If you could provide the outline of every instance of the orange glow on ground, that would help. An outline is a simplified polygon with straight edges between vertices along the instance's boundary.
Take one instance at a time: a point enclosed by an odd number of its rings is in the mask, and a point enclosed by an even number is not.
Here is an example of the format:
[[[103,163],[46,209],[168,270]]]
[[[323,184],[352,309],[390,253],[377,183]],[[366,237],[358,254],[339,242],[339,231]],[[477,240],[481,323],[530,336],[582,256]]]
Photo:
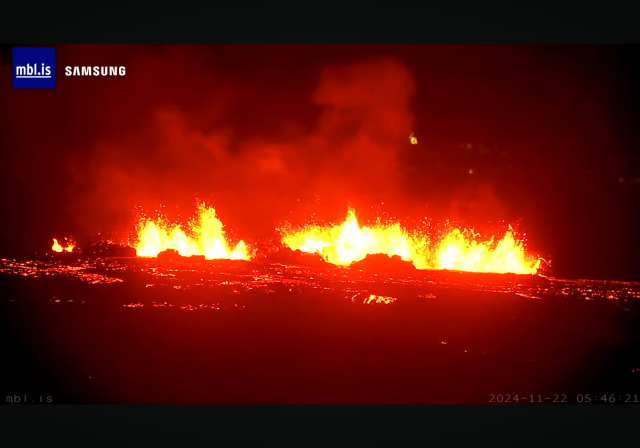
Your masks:
[[[412,262],[417,269],[442,269],[463,271],[526,274],[536,274],[541,264],[542,259],[527,252],[525,242],[521,240],[517,240],[511,227],[500,241],[493,238],[484,242],[473,231],[454,228],[443,237],[433,242],[426,236],[418,232],[410,232],[398,223],[387,225],[378,224],[372,227],[359,226],[354,211],[350,209],[344,222],[334,226],[308,226],[302,229],[292,230],[281,230],[283,244],[294,250],[319,254],[328,262],[338,265],[347,265],[363,259],[369,254],[399,255],[403,260]]]
[[[207,259],[225,259],[248,260],[250,256],[246,244],[241,240],[233,249],[226,240],[223,225],[216,216],[215,209],[199,204],[196,219],[190,222],[186,229],[177,224],[169,224],[162,220],[152,220],[145,218],[139,218],[137,235],[138,241],[136,248],[138,256],[149,257],[156,257],[159,253],[168,249],[176,250],[182,256],[202,255]]]

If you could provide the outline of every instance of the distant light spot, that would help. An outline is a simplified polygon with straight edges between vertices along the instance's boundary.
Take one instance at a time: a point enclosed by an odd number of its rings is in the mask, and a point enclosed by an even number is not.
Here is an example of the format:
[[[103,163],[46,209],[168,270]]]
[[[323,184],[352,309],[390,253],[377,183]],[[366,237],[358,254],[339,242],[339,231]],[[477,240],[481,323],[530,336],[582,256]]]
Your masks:
[[[473,169],[469,169],[468,173],[469,171],[469,174],[473,174],[474,170]]]

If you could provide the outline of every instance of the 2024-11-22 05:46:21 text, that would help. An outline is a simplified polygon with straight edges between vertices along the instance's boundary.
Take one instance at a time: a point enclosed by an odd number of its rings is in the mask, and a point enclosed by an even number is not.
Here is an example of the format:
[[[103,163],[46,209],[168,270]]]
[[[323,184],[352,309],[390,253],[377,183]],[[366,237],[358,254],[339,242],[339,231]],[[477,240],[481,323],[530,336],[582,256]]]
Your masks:
[[[568,403],[567,394],[553,394],[549,396],[538,394],[523,395],[499,394],[490,394],[489,403]],[[575,398],[575,403],[589,403],[593,402],[606,403],[639,403],[638,394],[626,394],[622,395],[610,394],[597,395],[599,394],[578,394]]]

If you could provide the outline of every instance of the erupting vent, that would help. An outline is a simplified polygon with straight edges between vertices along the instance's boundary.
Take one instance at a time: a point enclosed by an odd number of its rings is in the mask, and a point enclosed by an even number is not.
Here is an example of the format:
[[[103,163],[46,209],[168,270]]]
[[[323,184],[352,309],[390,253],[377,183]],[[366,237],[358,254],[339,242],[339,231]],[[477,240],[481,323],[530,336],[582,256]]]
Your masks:
[[[227,242],[221,221],[216,216],[215,209],[199,204],[197,217],[190,222],[186,231],[179,225],[169,223],[161,219],[151,220],[147,218],[140,218],[138,225],[138,242],[136,248],[138,256],[155,257],[161,252],[172,249],[184,256],[202,255],[207,259],[235,259],[248,260],[250,256],[245,243],[241,240],[233,249]]]
[[[53,239],[53,244],[51,249],[55,252],[61,253],[62,252],[69,252],[69,253],[73,252],[76,243],[70,242],[64,247],[60,245],[57,239]]]
[[[480,240],[478,235],[470,230],[452,229],[444,237],[432,242],[429,237],[419,232],[410,232],[397,223],[386,225],[377,224],[373,227],[359,226],[354,210],[349,210],[346,220],[342,224],[331,226],[308,226],[302,229],[281,229],[283,243],[292,249],[310,253],[318,253],[328,262],[339,265],[347,265],[363,259],[369,254],[385,254],[389,256],[397,255],[406,261],[411,261],[417,269],[442,269],[477,272],[536,274],[543,259],[527,252],[525,242],[516,240],[511,226],[505,236],[496,243],[494,237],[487,241]]]
[[[370,227],[359,225],[354,209],[349,209],[346,218],[342,223],[333,225],[320,225],[314,224],[301,227],[285,224],[279,228],[282,244],[291,250],[320,255],[326,262],[344,267],[363,260],[369,255],[383,254],[392,257],[396,256],[422,270],[446,270],[534,275],[539,273],[543,259],[527,251],[524,235],[518,236],[511,226],[499,237],[483,238],[471,229],[452,226],[435,236],[421,224],[409,229],[396,220],[383,225],[380,221]],[[153,219],[142,215],[138,218],[136,229],[136,242],[131,244],[139,257],[156,257],[166,251],[174,251],[182,257],[199,256],[209,260],[217,259],[250,260],[256,255],[257,247],[249,248],[242,239],[234,246],[229,242],[221,222],[216,215],[215,209],[199,203],[196,216],[185,225],[173,223],[162,217]],[[52,249],[56,252],[77,252],[76,245],[70,238],[65,248],[55,238]]]

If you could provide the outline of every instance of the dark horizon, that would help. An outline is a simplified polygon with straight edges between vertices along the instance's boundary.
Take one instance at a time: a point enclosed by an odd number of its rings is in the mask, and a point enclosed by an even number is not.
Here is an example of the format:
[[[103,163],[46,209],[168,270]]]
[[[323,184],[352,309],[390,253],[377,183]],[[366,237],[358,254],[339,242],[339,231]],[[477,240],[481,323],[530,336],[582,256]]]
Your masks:
[[[640,280],[639,249],[640,162],[636,124],[638,101],[636,47],[609,45],[57,45],[57,87],[51,90],[11,89],[11,46],[2,46],[3,81],[7,93],[0,98],[3,128],[0,137],[5,157],[0,168],[1,208],[6,216],[0,229],[0,256],[11,257],[45,250],[53,237],[130,229],[135,205],[152,208],[161,204],[185,214],[192,213],[196,197],[211,201],[226,225],[242,236],[264,238],[293,211],[313,203],[317,194],[330,216],[350,201],[362,212],[383,202],[390,214],[411,215],[420,206],[435,220],[456,219],[481,229],[499,220],[520,221],[532,249],[553,261],[554,275],[572,278]],[[125,77],[64,77],[64,66],[126,66]],[[419,145],[409,145],[408,136],[414,131]]]

